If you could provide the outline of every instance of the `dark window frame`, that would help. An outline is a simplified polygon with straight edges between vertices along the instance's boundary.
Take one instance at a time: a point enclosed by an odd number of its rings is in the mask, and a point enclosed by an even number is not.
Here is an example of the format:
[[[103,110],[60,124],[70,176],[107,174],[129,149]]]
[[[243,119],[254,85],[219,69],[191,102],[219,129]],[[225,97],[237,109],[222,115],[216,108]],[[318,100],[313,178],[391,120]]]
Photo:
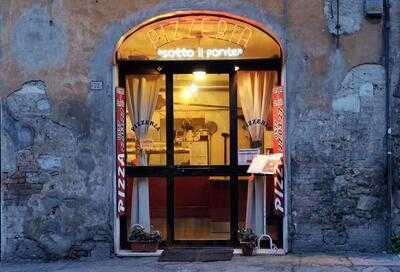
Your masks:
[[[126,166],[126,177],[150,177],[154,176],[165,177],[167,181],[167,245],[221,245],[238,246],[238,240],[237,233],[238,231],[239,212],[238,201],[239,196],[238,187],[238,177],[246,175],[247,166],[239,166],[237,154],[238,150],[237,129],[237,95],[236,72],[235,67],[239,67],[240,70],[270,70],[277,71],[278,75],[278,84],[281,83],[282,58],[274,58],[270,59],[223,60],[193,61],[118,61],[120,87],[125,88],[125,77],[130,74],[164,74],[166,81],[166,166]],[[198,165],[188,166],[174,165],[174,131],[173,122],[174,118],[173,105],[173,75],[190,73],[199,68],[204,70],[208,73],[222,73],[229,74],[229,86],[230,158],[230,165],[217,165],[203,166]],[[193,240],[183,241],[174,239],[174,177],[179,176],[230,176],[230,240],[213,240],[199,241]],[[121,218],[120,230],[121,248],[129,248],[126,237],[127,230],[126,218]]]

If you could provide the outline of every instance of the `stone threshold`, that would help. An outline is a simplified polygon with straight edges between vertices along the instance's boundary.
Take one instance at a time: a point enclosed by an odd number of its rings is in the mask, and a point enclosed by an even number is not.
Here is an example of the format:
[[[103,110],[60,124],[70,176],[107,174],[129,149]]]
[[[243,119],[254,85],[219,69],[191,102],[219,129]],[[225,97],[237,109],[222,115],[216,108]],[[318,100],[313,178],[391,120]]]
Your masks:
[[[159,256],[162,254],[163,250],[157,250],[157,252],[133,252],[129,250],[119,250],[116,255],[120,257],[154,257]],[[282,249],[273,250],[269,249],[257,249],[255,255],[269,255],[273,256],[277,255],[281,255],[281,256],[286,254],[284,250]],[[239,248],[235,248],[233,254],[236,255],[241,255],[243,251]]]

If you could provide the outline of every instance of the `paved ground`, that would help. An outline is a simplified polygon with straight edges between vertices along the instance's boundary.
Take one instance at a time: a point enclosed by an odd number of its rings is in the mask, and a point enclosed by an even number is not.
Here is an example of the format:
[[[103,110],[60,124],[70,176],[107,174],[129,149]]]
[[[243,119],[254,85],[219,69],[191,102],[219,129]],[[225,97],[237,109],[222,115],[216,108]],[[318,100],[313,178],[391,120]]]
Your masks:
[[[356,255],[338,256],[319,254],[312,255],[263,256],[248,257],[236,256],[229,262],[188,263],[163,263],[157,262],[157,258],[149,257],[143,258],[135,258],[131,257],[121,258],[112,258],[99,260],[73,261],[63,261],[48,263],[12,264],[1,264],[0,269],[1,272],[52,272],[56,271],[69,272],[133,272],[137,271],[144,272],[150,272],[165,271],[176,272],[223,271],[240,271],[251,272],[262,271],[317,272],[321,271],[328,272],[348,272],[352,271],[367,272],[400,272],[400,256],[392,255]]]

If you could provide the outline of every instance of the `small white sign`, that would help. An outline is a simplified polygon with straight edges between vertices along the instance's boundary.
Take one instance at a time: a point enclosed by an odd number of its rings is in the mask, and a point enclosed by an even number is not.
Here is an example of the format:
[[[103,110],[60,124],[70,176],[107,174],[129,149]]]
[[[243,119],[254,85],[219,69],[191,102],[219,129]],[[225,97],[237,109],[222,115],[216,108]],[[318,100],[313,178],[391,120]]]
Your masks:
[[[158,56],[162,58],[169,59],[202,58],[206,59],[219,58],[233,57],[237,57],[241,56],[245,51],[241,48],[229,48],[231,47],[223,48],[205,48],[199,47],[195,49],[189,48],[184,48],[162,49],[158,49],[157,52]]]
[[[90,82],[90,89],[93,90],[102,90],[103,88],[103,81],[94,81],[94,80]]]

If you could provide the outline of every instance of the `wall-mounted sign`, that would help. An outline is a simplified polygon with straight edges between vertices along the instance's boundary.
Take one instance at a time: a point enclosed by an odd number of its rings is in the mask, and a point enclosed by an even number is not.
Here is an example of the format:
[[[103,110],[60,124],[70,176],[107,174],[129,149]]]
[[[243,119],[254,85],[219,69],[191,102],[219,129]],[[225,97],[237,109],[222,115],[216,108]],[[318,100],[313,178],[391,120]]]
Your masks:
[[[157,53],[159,57],[167,59],[182,59],[186,58],[190,59],[195,58],[206,59],[223,58],[227,58],[238,57],[243,54],[243,48],[205,48],[199,47],[195,49],[187,48],[161,49],[157,49]]]
[[[126,111],[125,104],[125,89],[116,87],[115,98],[116,103],[115,107],[116,129],[116,164],[117,168],[116,173],[117,186],[116,184],[117,212],[118,216],[122,216],[126,214],[126,178],[125,173],[126,159],[125,155],[126,151],[125,136]]]
[[[201,35],[202,38],[216,39],[228,41],[241,47],[246,48],[247,45],[252,37],[253,31],[251,27],[242,23],[229,21],[221,18],[216,19],[209,16],[193,16],[184,19],[186,20],[175,20],[171,22],[163,22],[154,25],[146,31],[147,40],[152,44],[154,48],[159,48],[171,42],[188,39],[196,39]]]
[[[90,89],[93,90],[102,90],[103,88],[103,81],[96,81],[92,80],[90,83]]]
[[[244,21],[217,15],[203,14],[196,15],[176,16],[151,23],[140,28],[126,37],[119,47],[117,54],[118,59],[131,60],[158,60],[162,59],[175,60],[204,59],[215,59],[266,58],[279,57],[281,54],[279,45],[274,39],[259,28],[252,25]]]

